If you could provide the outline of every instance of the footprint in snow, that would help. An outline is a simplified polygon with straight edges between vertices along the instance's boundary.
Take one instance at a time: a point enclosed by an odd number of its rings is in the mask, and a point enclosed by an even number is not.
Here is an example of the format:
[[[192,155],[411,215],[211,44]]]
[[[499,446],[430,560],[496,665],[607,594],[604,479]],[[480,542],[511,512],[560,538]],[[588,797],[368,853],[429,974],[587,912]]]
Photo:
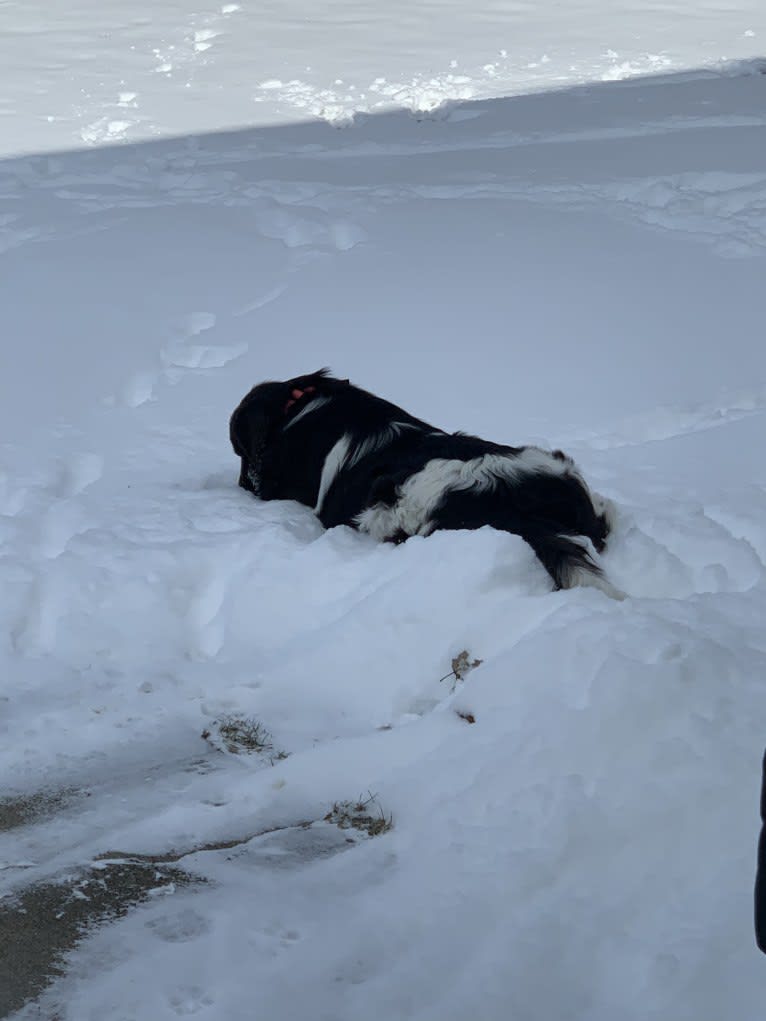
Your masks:
[[[102,455],[90,452],[74,455],[63,468],[58,495],[65,498],[78,495],[91,485],[100,479],[103,471],[104,459]]]
[[[167,345],[162,351],[162,359],[167,368],[194,369],[203,369],[220,368],[247,353],[249,347],[245,342],[234,345],[223,345],[215,346],[180,343]]]
[[[181,335],[166,345],[161,352],[161,359],[166,369],[171,370],[171,374],[166,373],[171,382],[177,381],[172,373],[172,369],[203,369],[220,368],[248,352],[248,343],[228,344],[211,344],[189,343],[192,339],[215,328],[217,320],[215,313],[205,312],[196,312],[188,315],[183,321],[181,328]]]
[[[0,515],[10,517],[15,517],[22,509],[27,498],[28,491],[25,487],[17,485],[6,472],[0,470]]]
[[[214,313],[203,311],[189,314],[181,320],[175,338],[167,342],[160,351],[159,358],[162,368],[145,370],[133,374],[121,388],[116,396],[106,398],[105,403],[137,408],[155,398],[157,385],[163,379],[172,384],[177,383],[183,376],[185,370],[202,370],[220,368],[247,353],[249,346],[245,341],[235,344],[196,343],[195,339],[216,327],[217,318]],[[251,308],[257,308],[276,297],[277,293],[268,295],[264,301],[255,303]],[[238,316],[251,309],[249,308],[233,313]]]
[[[198,986],[183,986],[169,996],[169,1005],[176,1014],[180,1016],[193,1015],[214,1005],[214,999]]]
[[[158,379],[158,372],[139,372],[131,377],[123,387],[119,396],[121,403],[131,408],[137,408],[154,397],[154,389]]]

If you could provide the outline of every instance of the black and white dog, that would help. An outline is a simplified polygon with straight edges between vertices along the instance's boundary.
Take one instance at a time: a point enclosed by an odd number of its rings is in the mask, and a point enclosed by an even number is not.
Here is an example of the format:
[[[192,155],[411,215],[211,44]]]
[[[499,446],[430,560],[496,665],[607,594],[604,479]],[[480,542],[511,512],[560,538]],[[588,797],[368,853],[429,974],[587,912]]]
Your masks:
[[[558,450],[549,452],[535,446],[509,447],[460,433],[447,433],[345,380],[333,378],[325,369],[283,382],[264,382],[249,391],[230,419],[230,437],[235,452],[241,459],[240,485],[262,499],[296,500],[312,508],[325,528],[348,524],[383,541],[401,542],[414,535],[426,536],[438,529],[476,529],[486,525],[521,536],[532,548],[559,589],[591,584],[620,599],[623,595],[608,582],[592,555],[603,550],[611,526],[609,503],[587,488],[571,458]]]

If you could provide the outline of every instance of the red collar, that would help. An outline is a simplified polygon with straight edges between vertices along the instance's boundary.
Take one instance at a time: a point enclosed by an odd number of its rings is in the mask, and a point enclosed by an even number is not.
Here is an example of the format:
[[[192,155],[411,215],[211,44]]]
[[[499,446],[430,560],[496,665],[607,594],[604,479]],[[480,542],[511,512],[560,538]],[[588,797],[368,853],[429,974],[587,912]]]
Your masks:
[[[291,398],[286,403],[284,409],[285,415],[291,407],[299,400],[308,394],[314,393],[317,389],[313,386],[308,386],[303,389],[295,388],[291,390]]]

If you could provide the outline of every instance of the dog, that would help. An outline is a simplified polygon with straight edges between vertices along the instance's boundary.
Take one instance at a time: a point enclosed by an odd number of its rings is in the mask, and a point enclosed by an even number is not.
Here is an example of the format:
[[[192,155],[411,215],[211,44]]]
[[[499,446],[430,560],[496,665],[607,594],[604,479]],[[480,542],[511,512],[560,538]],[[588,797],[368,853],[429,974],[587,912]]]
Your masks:
[[[603,551],[612,526],[612,505],[588,488],[571,458],[559,450],[547,451],[535,446],[509,447],[466,434],[445,432],[379,397],[322,370],[281,382],[263,382],[249,391],[230,417],[230,440],[241,463],[239,485],[261,499],[295,500],[311,508],[326,528],[346,524],[383,541],[399,543],[415,535],[426,536],[437,530],[476,529],[486,525],[521,536],[534,551],[558,590],[584,584],[597,587],[616,599],[625,597],[607,579],[593,555]]]

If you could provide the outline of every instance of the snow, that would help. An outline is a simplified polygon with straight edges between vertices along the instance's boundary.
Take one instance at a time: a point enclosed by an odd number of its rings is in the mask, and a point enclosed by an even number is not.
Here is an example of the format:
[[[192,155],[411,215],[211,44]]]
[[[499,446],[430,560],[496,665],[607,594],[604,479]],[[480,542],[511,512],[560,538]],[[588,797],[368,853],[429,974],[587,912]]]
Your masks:
[[[766,458],[766,350],[763,343],[766,194],[763,50],[766,16],[759,2],[634,4],[347,4],[106,5],[80,0],[61,16],[42,3],[0,4],[14,45],[2,71],[0,193],[4,368],[0,381],[0,770],[8,796],[50,795],[47,814],[0,833],[1,892],[78,876],[102,856],[171,854],[204,885],[166,885],[66,953],[64,972],[17,1019],[318,1018],[647,1020],[762,1017],[763,967],[751,931],[760,760],[766,738]],[[236,486],[238,467],[228,443],[228,415],[251,385],[326,365],[439,425],[510,443],[562,447],[618,511],[604,569],[629,598],[619,604],[591,588],[551,594],[545,572],[520,538],[491,531],[440,533],[392,548],[344,528],[324,532],[309,508],[257,501]],[[234,755],[203,735],[225,716],[255,718],[272,735],[272,752]],[[370,793],[394,828],[370,838],[325,820],[334,803]],[[462,650],[483,661],[460,681],[448,671]]]
[[[97,0],[78,0],[58,16],[46,0],[4,0],[1,10],[6,47],[0,113],[0,152],[37,152],[263,124],[319,118],[341,126],[358,116],[394,108],[430,113],[451,102],[521,94],[593,81],[612,81],[670,71],[718,67],[728,62],[763,58],[766,18],[761,0],[668,0],[649,9],[630,0],[535,0],[477,0],[469,4],[456,0],[389,0],[384,5],[370,0],[269,0],[260,4],[138,0],[105,4]]]

